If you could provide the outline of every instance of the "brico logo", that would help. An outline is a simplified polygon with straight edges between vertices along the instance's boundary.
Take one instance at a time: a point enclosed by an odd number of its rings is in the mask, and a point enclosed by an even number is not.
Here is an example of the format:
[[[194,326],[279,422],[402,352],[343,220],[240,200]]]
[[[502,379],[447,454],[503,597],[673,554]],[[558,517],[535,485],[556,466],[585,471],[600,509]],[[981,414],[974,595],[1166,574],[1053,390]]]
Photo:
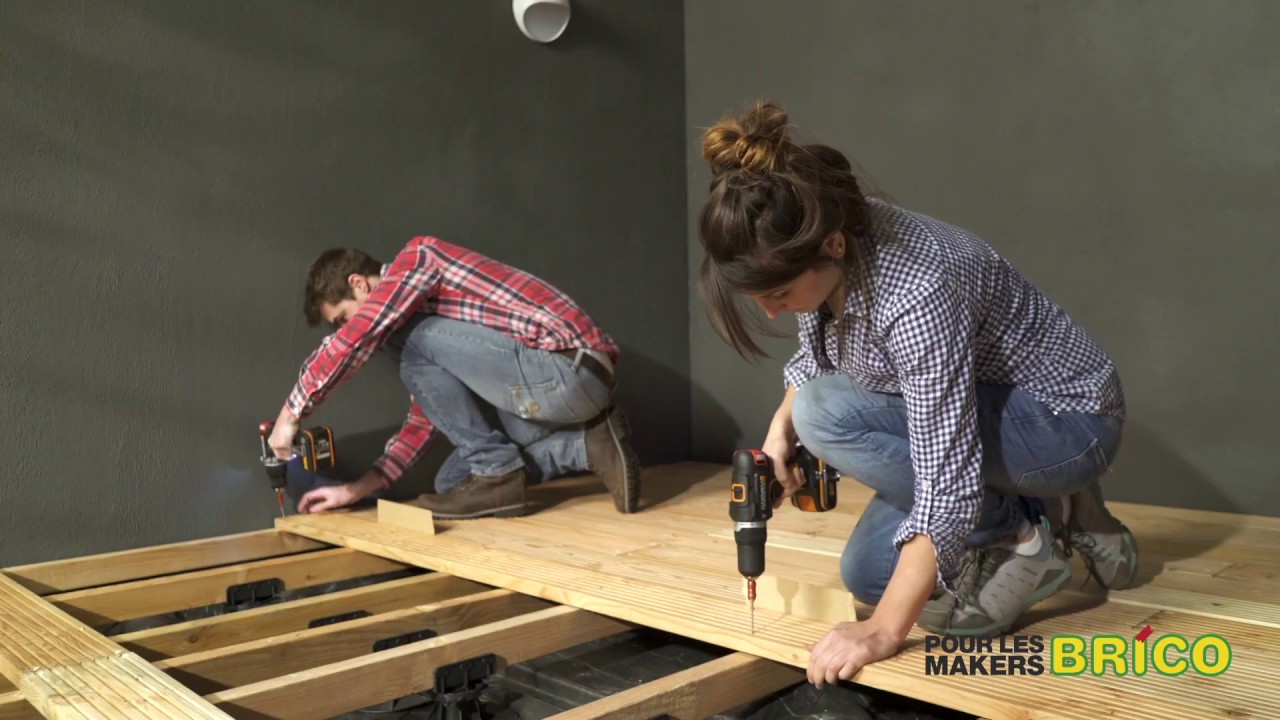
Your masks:
[[[1087,671],[1098,676],[1107,674],[1144,676],[1151,670],[1165,676],[1179,676],[1191,671],[1204,676],[1218,676],[1230,667],[1232,653],[1228,641],[1220,635],[1208,634],[1190,640],[1177,633],[1165,634],[1149,643],[1153,630],[1149,624],[1130,643],[1120,635],[1097,635],[1088,639],[1075,635],[1054,635],[1050,643],[1050,672],[1055,675],[1079,675]]]
[[[1070,676],[1088,673],[1093,675],[1142,676],[1152,672],[1167,676],[1178,676],[1190,672],[1205,676],[1219,676],[1230,668],[1232,653],[1229,642],[1218,634],[1209,634],[1191,639],[1176,633],[1165,634],[1152,641],[1153,629],[1148,625],[1131,640],[1118,635],[1104,634],[1088,637],[1070,634],[1048,636],[1034,635],[1003,635],[997,638],[981,638],[930,635],[925,638],[926,675],[1041,675],[1047,672],[1053,675]]]

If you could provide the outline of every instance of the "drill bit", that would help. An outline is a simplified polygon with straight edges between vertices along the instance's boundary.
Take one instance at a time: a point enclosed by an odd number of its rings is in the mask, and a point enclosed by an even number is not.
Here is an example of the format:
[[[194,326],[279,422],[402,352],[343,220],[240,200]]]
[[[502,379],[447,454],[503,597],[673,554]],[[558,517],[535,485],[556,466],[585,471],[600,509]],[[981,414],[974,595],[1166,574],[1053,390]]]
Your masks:
[[[747,584],[747,593],[749,602],[750,622],[751,634],[754,635],[755,628],[754,619],[754,606],[756,595],[756,583],[754,578],[749,578]]]
[[[276,491],[278,503],[279,508],[281,517],[284,518],[285,517],[284,490],[283,488],[277,488]]]

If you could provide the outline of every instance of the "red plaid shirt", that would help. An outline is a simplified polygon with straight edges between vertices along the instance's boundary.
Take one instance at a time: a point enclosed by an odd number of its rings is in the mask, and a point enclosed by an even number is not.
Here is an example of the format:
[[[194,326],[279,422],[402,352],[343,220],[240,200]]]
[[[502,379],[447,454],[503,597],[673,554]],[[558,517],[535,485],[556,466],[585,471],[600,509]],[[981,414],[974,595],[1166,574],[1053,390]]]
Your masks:
[[[299,379],[286,401],[286,407],[299,418],[304,418],[357,369],[414,313],[433,313],[456,320],[475,323],[500,331],[531,347],[552,351],[583,348],[601,351],[616,363],[621,355],[618,345],[568,295],[531,275],[470,250],[430,237],[418,237],[409,242],[385,268],[378,284],[354,316],[329,337],[305,361]],[[425,454],[437,430],[413,399],[403,427],[387,442],[384,453],[374,464],[374,469],[392,483]]]

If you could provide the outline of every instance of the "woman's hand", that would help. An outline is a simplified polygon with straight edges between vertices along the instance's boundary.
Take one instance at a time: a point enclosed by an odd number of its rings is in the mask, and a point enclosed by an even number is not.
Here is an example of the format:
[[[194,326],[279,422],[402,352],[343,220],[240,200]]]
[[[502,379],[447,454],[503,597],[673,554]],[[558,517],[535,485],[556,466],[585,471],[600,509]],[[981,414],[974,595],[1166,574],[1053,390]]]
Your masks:
[[[914,535],[903,544],[895,570],[872,616],[867,621],[840,623],[818,642],[808,648],[811,654],[808,672],[808,680],[820,688],[825,684],[834,684],[839,680],[850,680],[863,667],[894,655],[908,635],[935,586],[936,566],[935,550],[931,538],[926,535]]]
[[[862,622],[846,622],[838,624],[817,643],[809,646],[810,658],[807,674],[808,681],[820,689],[826,684],[835,684],[840,680],[851,680],[862,667],[895,655],[903,640],[873,619]]]
[[[770,427],[761,449],[771,460],[775,476],[783,489],[783,493],[775,503],[775,508],[779,506],[799,488],[803,480],[803,474],[799,467],[792,469],[788,467],[787,462],[796,452],[797,437],[789,415],[785,417],[776,416]]]

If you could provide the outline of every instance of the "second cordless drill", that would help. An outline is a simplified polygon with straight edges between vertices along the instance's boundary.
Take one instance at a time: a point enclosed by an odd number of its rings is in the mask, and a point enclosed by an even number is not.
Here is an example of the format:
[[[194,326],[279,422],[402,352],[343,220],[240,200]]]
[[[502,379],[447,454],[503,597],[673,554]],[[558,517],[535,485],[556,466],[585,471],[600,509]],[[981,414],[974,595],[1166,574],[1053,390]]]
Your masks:
[[[303,470],[312,473],[333,468],[335,463],[335,450],[332,427],[324,426],[300,429],[292,449],[293,456],[301,459]],[[284,493],[286,485],[288,460],[279,459],[267,442],[275,425],[275,420],[269,420],[260,424],[259,429],[261,449],[261,459],[272,487],[275,491],[281,516],[285,516],[284,505]]]
[[[767,540],[767,523],[772,518],[774,506],[784,489],[775,475],[771,459],[760,450],[737,450],[733,457],[729,514],[734,523],[734,538],[737,548],[738,570],[747,581],[747,597],[751,604],[752,630],[754,634],[754,604],[756,593],[756,579],[765,571],[765,547]],[[825,512],[836,507],[839,473],[798,444],[796,452],[787,462],[788,468],[800,467],[805,482],[791,496],[792,505],[805,512]]]

